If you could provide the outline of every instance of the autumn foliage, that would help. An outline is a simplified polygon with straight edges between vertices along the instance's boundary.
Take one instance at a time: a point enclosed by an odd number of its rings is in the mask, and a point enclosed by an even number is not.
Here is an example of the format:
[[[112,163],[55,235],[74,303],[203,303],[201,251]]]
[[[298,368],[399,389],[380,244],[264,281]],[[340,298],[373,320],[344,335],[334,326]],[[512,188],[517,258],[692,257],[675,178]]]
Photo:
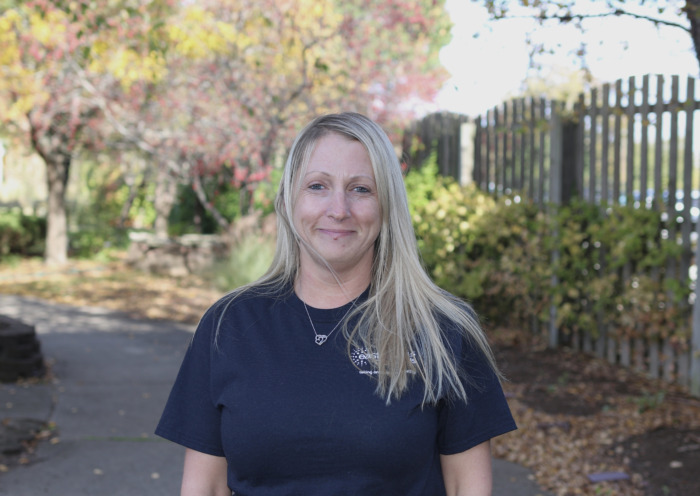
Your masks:
[[[48,1],[11,2],[0,14],[0,69],[0,121],[17,136],[23,137],[46,162],[49,184],[47,258],[59,262],[66,259],[65,188],[71,162],[78,152],[103,150],[117,159],[129,150],[146,156],[150,165],[149,176],[159,184],[165,200],[175,184],[191,184],[205,208],[213,209],[206,183],[211,176],[248,190],[264,179],[304,123],[317,114],[350,109],[368,114],[394,133],[413,115],[417,103],[431,100],[447,75],[437,60],[438,49],[449,40],[450,23],[441,0],[206,0],[182,3],[170,0]],[[174,199],[161,205],[165,217]],[[217,216],[223,228],[231,220]]]

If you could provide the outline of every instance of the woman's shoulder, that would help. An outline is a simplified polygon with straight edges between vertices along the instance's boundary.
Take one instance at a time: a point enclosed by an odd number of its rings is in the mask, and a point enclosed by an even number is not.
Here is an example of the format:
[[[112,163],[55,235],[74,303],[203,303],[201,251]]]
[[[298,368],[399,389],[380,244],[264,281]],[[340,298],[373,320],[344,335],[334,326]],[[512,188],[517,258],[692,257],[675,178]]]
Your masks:
[[[433,310],[442,332],[445,337],[458,340],[462,338],[466,335],[470,335],[474,332],[480,330],[480,324],[478,315],[472,306],[466,301],[446,291],[441,290],[441,301]]]
[[[483,362],[490,350],[487,338],[478,318],[478,314],[468,302],[449,293],[445,292],[446,298],[452,303],[439,311],[437,316],[444,342],[456,360],[462,362],[475,360],[479,362]]]
[[[222,296],[204,312],[197,326],[191,343],[203,346],[219,348],[219,338],[221,330],[229,331],[244,328],[264,318],[272,312],[274,306],[285,298],[284,288],[264,288],[251,286],[237,289]]]
[[[219,318],[232,311],[234,312],[243,307],[247,309],[256,308],[267,308],[278,303],[281,300],[287,297],[292,291],[285,285],[253,285],[235,289],[227,293],[216,301],[205,313],[203,319],[212,318]]]
[[[445,290],[439,287],[441,297],[451,305],[455,307],[460,311],[466,314],[472,319],[477,320],[478,318],[477,314],[472,305],[468,301]]]

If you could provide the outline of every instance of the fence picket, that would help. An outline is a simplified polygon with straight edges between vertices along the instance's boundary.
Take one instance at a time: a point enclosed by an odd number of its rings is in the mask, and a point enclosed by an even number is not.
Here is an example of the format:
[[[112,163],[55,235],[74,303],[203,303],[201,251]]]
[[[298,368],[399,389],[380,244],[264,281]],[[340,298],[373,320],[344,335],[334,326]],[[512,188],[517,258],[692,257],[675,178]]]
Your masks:
[[[626,109],[627,131],[626,142],[627,146],[626,157],[626,166],[625,189],[626,201],[628,205],[634,204],[634,171],[635,157],[634,140],[635,108],[634,101],[636,90],[634,75],[628,79],[627,107]]]
[[[540,206],[543,206],[548,196],[546,189],[547,180],[546,169],[546,154],[545,150],[547,133],[543,125],[546,121],[546,102],[544,98],[539,99],[539,121],[538,125],[539,135],[539,146],[538,167],[539,173],[538,178],[540,194],[538,200]]]
[[[538,180],[538,176],[535,171],[536,155],[535,142],[537,121],[536,106],[534,96],[530,100],[530,120],[527,129],[529,148],[529,198],[536,198],[536,181]],[[522,120],[526,120],[524,116]]]
[[[655,149],[654,166],[654,199],[655,204],[659,209],[663,204],[662,166],[663,134],[663,122],[664,102],[663,95],[664,77],[661,75],[657,75],[657,90],[656,101],[654,109],[656,118]]]
[[[648,188],[648,169],[649,165],[648,160],[649,122],[649,75],[644,75],[642,82],[642,92],[641,117],[640,121],[641,125],[641,139],[640,162],[640,173],[639,188],[641,196],[640,201],[641,206],[647,206],[646,200]]]
[[[601,159],[601,167],[600,178],[601,186],[600,201],[603,203],[610,203],[609,186],[609,156],[610,141],[609,124],[610,120],[609,109],[610,85],[607,83],[602,86],[602,108],[601,112],[602,122],[602,129],[601,138],[602,142]]]
[[[622,149],[621,142],[621,135],[622,99],[622,81],[618,80],[615,84],[615,92],[614,123],[613,154],[614,154],[613,163],[613,191],[612,204],[619,204],[621,191],[621,153]]]
[[[576,183],[580,193],[585,187],[584,163],[585,149],[585,127],[584,123],[585,117],[585,102],[584,95],[581,94],[576,104],[575,109],[576,122],[575,125],[576,132],[575,159]]]
[[[590,105],[587,111],[589,118],[589,155],[588,159],[589,165],[588,171],[589,177],[588,195],[584,193],[583,197],[588,199],[592,203],[596,203],[597,177],[598,152],[597,145],[597,140],[598,134],[596,131],[598,128],[598,102],[597,98],[598,92],[597,88],[593,88],[590,95]]]
[[[580,95],[573,108],[574,129],[566,130],[556,103],[540,98],[519,99],[495,107],[477,120],[476,137],[480,147],[475,155],[475,178],[482,189],[500,195],[512,190],[525,192],[540,206],[566,200],[567,190],[571,188],[586,201],[610,205],[624,202],[639,208],[653,208],[666,215],[666,235],[681,242],[683,255],[662,270],[653,267],[647,275],[661,284],[662,278],[675,277],[684,285],[693,262],[700,259],[697,218],[697,195],[693,187],[694,164],[693,159],[693,113],[700,105],[695,99],[694,78],[688,78],[685,99],[681,102],[678,76],[670,78],[670,98],[664,101],[666,81],[663,76],[644,75],[640,80],[632,77],[603,85]],[[694,393],[700,395],[700,297],[697,305],[687,309],[691,332],[686,348],[669,339],[660,340],[643,337],[648,331],[640,321],[629,337],[619,337],[598,314],[600,332],[595,340],[587,334],[574,334],[572,346],[585,352],[593,352],[614,362],[689,386]],[[638,269],[628,264],[620,270],[621,284],[632,284]],[[683,156],[679,159],[681,112],[685,112]],[[552,325],[548,330],[550,343],[559,342],[558,330]],[[653,304],[667,304],[670,298]],[[552,308],[552,321],[557,309]]]
[[[503,188],[502,192],[505,196],[512,189],[512,162],[509,151],[510,148],[509,143],[509,121],[510,115],[508,107],[508,102],[504,102],[502,110],[502,121],[501,136],[502,154],[504,163],[503,172]]]
[[[649,208],[659,212],[665,224],[661,236],[680,241],[681,255],[664,267],[653,267],[644,274],[630,264],[624,265],[619,274],[621,286],[628,287],[643,275],[659,286],[671,277],[681,289],[688,283],[690,270],[700,259],[700,225],[697,221],[700,205],[694,159],[694,113],[700,106],[695,94],[695,78],[687,78],[685,96],[681,100],[678,75],[667,79],[645,75],[639,80],[633,77],[600,86],[580,95],[568,115],[561,104],[541,98],[518,98],[492,108],[473,122],[473,180],[479,188],[496,196],[517,192],[525,194],[540,207],[567,202],[572,193],[591,203],[609,206],[624,202],[637,208]],[[686,315],[690,332],[687,340],[672,329],[661,329],[651,338],[647,324],[638,321],[623,338],[604,320],[602,311],[596,315],[600,332],[595,338],[587,333],[572,333],[572,346],[585,352],[594,353],[609,360],[689,387],[692,393],[700,396],[700,298],[679,304],[674,310]],[[460,135],[441,118],[423,122],[425,128],[439,126],[451,129],[449,137],[440,141],[439,154],[457,161],[457,165],[440,165],[440,170],[460,178],[463,172],[453,150],[461,150]],[[555,324],[557,308],[552,304],[548,331],[550,344],[554,346],[561,341]],[[668,289],[667,297],[650,303],[660,307],[678,299]],[[554,252],[551,259],[555,264],[558,254]],[[560,283],[553,277],[552,284]]]

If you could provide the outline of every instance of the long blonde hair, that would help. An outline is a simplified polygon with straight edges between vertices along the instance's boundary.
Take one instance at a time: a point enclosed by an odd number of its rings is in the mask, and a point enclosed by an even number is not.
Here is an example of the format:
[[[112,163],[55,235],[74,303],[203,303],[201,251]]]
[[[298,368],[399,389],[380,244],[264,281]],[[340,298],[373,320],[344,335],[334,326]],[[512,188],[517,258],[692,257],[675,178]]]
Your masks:
[[[417,373],[425,384],[423,402],[435,402],[445,394],[453,394],[467,401],[461,367],[445,335],[445,324],[461,332],[477,349],[482,351],[493,369],[497,372],[494,358],[484,334],[474,314],[467,305],[436,286],[429,277],[421,263],[408,207],[408,202],[400,166],[392,144],[381,127],[365,116],[355,113],[322,115],[309,123],[298,135],[291,148],[275,202],[278,226],[278,232],[275,256],[267,272],[259,280],[244,288],[261,290],[292,286],[299,270],[301,238],[292,221],[295,202],[299,191],[298,180],[304,174],[315,145],[320,138],[330,133],[336,133],[364,144],[371,160],[382,214],[381,230],[375,245],[369,297],[346,316],[343,329],[348,342],[348,355],[354,347],[369,350],[368,358],[377,371],[377,392],[389,402],[406,391],[412,376]],[[351,330],[347,324],[354,319],[356,323]]]

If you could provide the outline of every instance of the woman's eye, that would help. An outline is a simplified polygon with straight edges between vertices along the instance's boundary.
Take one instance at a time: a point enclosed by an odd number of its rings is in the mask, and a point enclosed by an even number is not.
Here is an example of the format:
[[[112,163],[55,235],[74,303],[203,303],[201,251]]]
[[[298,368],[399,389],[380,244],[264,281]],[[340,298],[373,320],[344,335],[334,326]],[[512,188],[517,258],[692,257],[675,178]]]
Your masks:
[[[353,188],[353,191],[360,193],[369,193],[370,191],[369,189],[363,186],[357,186]]]
[[[323,186],[322,185],[318,183],[314,183],[309,186],[309,189],[314,190],[319,190],[323,188]]]

